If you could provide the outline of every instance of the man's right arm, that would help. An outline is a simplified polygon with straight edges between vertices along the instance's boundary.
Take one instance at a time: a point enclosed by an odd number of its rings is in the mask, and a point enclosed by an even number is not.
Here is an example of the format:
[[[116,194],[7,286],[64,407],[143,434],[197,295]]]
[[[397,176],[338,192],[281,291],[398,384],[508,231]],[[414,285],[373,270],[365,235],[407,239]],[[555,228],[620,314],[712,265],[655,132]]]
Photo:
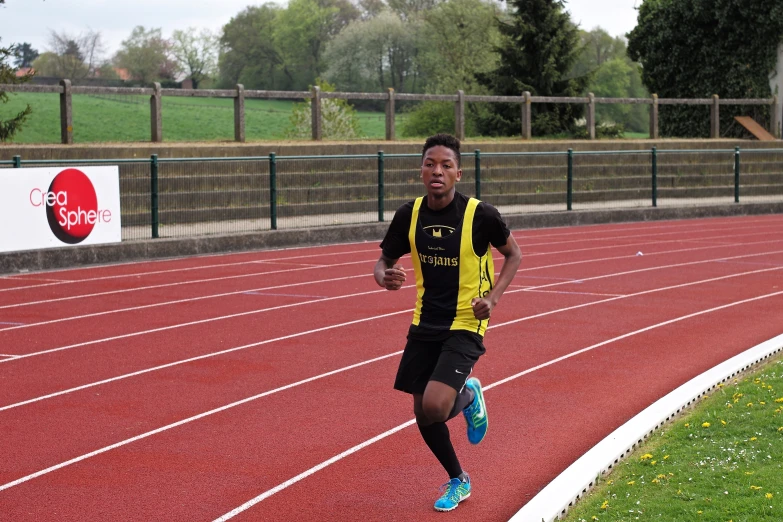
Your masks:
[[[382,254],[375,266],[374,273],[375,280],[378,285],[389,290],[398,290],[404,283],[406,279],[405,269],[397,263],[400,259],[391,259]]]

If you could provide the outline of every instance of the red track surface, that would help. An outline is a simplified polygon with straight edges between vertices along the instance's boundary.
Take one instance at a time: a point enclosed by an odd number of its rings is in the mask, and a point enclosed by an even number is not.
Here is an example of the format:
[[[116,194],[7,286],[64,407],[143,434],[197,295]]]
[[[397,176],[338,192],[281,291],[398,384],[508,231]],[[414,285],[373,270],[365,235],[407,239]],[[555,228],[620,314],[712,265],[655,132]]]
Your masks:
[[[523,251],[522,268],[494,314],[476,374],[485,385],[491,427],[486,441],[474,448],[467,443],[461,418],[450,422],[454,445],[474,483],[473,496],[450,515],[436,514],[431,507],[446,476],[412,425],[411,399],[391,388],[415,296],[411,285],[396,293],[378,289],[370,274],[380,250],[372,243],[202,257],[0,277],[0,520],[214,520],[236,509],[238,520],[506,520],[575,459],[629,418],[687,380],[734,355],[783,331],[783,216],[747,217],[514,231]]]

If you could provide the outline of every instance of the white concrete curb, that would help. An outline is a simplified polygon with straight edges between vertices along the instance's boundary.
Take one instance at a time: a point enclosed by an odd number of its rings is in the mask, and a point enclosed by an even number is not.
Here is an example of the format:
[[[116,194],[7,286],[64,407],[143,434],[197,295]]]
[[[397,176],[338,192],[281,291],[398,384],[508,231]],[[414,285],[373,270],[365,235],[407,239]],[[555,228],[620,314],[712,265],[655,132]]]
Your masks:
[[[608,471],[647,437],[703,395],[715,387],[783,349],[783,333],[746,351],[718,365],[681,386],[657,401],[610,434],[571,465],[552,481],[511,518],[509,522],[551,522],[565,514],[572,505],[596,483],[597,477]]]

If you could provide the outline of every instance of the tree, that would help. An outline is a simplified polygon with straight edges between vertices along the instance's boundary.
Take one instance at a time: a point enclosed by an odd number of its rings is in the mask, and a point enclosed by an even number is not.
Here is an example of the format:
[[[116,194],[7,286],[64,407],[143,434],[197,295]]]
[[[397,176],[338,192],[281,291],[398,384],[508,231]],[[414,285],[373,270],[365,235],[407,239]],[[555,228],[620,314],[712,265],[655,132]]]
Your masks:
[[[390,87],[399,92],[412,90],[416,64],[413,59],[420,31],[420,25],[412,22],[406,23],[395,13],[387,9],[375,17],[367,20],[357,20],[351,23],[328,44],[323,58],[329,65],[326,76],[334,83],[339,84],[343,90],[383,92]]]
[[[488,90],[477,82],[475,74],[488,73],[497,67],[498,61],[495,49],[500,43],[500,33],[495,19],[498,15],[497,6],[484,0],[450,0],[439,4],[422,14],[424,23],[421,31],[421,51],[418,58],[422,77],[427,82],[426,91],[432,93],[453,94],[462,89],[466,94],[486,94]],[[454,104],[446,102],[423,102],[412,111],[402,128],[403,136],[425,136],[454,129]],[[485,104],[467,104],[466,135],[476,134],[475,121],[487,116],[488,108]]]
[[[477,75],[477,80],[495,95],[518,96],[528,90],[532,95],[569,97],[578,96],[584,89],[589,79],[585,77],[568,77],[569,73],[578,56],[578,30],[571,21],[562,0],[510,0],[509,21],[501,20],[499,26],[504,42],[497,48],[500,58],[500,65],[493,72]],[[573,125],[574,120],[581,115],[583,108],[577,104],[534,104],[532,127],[535,134],[551,134],[569,130]],[[519,104],[492,104],[490,115],[479,122],[482,133],[492,135],[513,135],[519,133],[521,126]]]
[[[642,84],[639,65],[631,60],[627,54],[625,38],[621,37],[613,37],[600,27],[589,31],[580,31],[581,52],[570,73],[572,77],[589,76],[589,82],[582,95],[592,92],[598,97],[621,98],[645,98],[650,96]],[[598,123],[611,123],[621,125],[624,129],[640,132],[647,130],[649,125],[649,106],[638,104],[631,105],[611,104],[597,104],[596,109],[596,118]]]
[[[180,69],[186,73],[193,83],[193,89],[197,88],[201,81],[215,73],[217,58],[217,38],[207,29],[203,29],[198,33],[196,28],[191,27],[184,31],[175,29],[172,36],[172,54]]]
[[[299,73],[295,85],[300,86],[313,84],[316,77],[320,76],[324,69],[322,55],[328,41],[339,33],[350,21],[359,17],[359,11],[346,0],[291,0],[285,10],[279,14],[274,31],[274,41],[288,69]]]
[[[273,31],[277,17],[283,9],[270,3],[259,6],[248,7],[236,15],[224,26],[220,41],[220,54],[218,62],[220,85],[225,88],[240,83],[251,89],[284,90],[292,88],[293,77],[286,67],[282,57],[273,39]]]
[[[645,0],[639,8],[638,24],[629,34],[628,52],[631,58],[642,63],[642,80],[649,91],[666,98],[707,98],[717,93],[721,98],[767,98],[771,96],[769,77],[776,65],[776,51],[783,38],[783,3],[777,0]],[[709,127],[709,114],[704,106],[666,106],[661,108],[660,133],[666,136],[689,137],[705,136]],[[733,116],[743,114],[762,120],[769,118],[769,109],[765,106],[729,106],[721,108],[721,127],[725,135],[742,136],[744,131],[733,124]]]
[[[161,28],[146,29],[142,26],[137,26],[132,31],[128,39],[122,41],[120,50],[115,54],[114,62],[117,67],[127,69],[130,75],[143,83],[150,83],[157,79],[173,79],[178,69],[171,57],[171,42],[163,38]]]
[[[16,49],[14,45],[9,47],[0,47],[0,84],[20,84],[28,81],[33,76],[29,73],[20,77],[16,76],[16,68],[12,67],[5,62],[15,55]],[[8,119],[0,118],[0,142],[5,142],[11,140],[16,133],[20,131],[24,123],[32,112],[30,105],[26,105],[25,109]],[[5,91],[0,91],[0,103],[4,104],[8,102],[8,95]]]
[[[27,68],[31,67],[34,60],[39,56],[39,52],[37,50],[33,49],[30,43],[24,42],[24,43],[17,45],[14,52],[15,59],[14,64],[17,68]]]

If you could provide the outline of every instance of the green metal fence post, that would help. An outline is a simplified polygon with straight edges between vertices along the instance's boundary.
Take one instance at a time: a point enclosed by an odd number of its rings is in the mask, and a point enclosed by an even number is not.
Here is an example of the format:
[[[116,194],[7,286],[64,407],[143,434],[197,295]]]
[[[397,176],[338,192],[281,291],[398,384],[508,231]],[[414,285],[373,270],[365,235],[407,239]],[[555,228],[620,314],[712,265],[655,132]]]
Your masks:
[[[658,191],[657,182],[657,147],[652,147],[652,203],[652,207],[657,207],[657,189]]]
[[[269,171],[270,193],[270,227],[273,231],[277,229],[277,197],[276,174],[276,157],[274,152],[269,154]]]
[[[474,153],[475,155],[475,189],[476,199],[481,199],[481,157],[479,149],[475,149]]]
[[[17,155],[13,156],[13,168],[21,168],[21,156]]]
[[[378,151],[378,173],[378,221],[383,223],[384,219],[384,155],[383,151]]]
[[[734,156],[734,197],[735,203],[739,203],[740,177],[740,147],[736,145]]]
[[[568,161],[567,178],[567,210],[572,211],[573,188],[573,150],[569,148],[567,157]]]
[[[150,188],[151,198],[151,232],[152,238],[159,238],[159,190],[158,183],[159,171],[158,154],[152,154],[150,159],[151,161],[150,175],[151,184]]]

